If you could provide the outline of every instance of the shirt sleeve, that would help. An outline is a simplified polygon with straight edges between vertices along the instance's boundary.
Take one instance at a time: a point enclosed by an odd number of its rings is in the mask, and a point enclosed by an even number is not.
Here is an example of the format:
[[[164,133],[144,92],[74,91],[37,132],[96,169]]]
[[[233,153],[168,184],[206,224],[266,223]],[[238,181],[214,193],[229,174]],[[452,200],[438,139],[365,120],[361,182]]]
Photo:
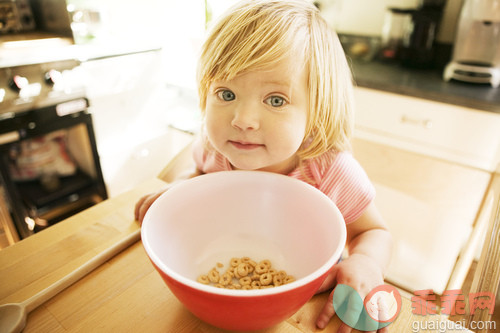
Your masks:
[[[353,222],[361,216],[369,204],[375,198],[375,189],[364,170],[349,152],[337,153],[332,163],[323,169],[324,172],[318,184],[318,189],[331,198],[342,214],[346,223]]]

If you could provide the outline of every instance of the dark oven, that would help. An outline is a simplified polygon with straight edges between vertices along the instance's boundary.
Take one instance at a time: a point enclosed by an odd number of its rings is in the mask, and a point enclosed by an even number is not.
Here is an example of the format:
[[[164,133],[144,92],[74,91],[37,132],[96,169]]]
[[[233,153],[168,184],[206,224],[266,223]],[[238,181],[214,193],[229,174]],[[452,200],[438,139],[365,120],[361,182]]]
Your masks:
[[[4,219],[10,219],[18,238],[25,238],[107,198],[107,191],[103,180],[88,101],[86,97],[78,60],[62,60],[58,61],[4,68],[0,68],[0,197],[5,211],[0,217]]]

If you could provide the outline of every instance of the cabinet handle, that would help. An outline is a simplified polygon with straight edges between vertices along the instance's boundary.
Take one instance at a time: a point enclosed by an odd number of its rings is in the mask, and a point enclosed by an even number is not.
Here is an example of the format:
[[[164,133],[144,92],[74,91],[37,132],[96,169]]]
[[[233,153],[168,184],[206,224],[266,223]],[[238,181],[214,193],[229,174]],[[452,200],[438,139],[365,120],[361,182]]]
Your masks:
[[[427,129],[431,129],[433,127],[433,123],[431,119],[424,119],[412,118],[405,115],[403,115],[400,120],[402,122],[401,123],[413,125],[422,127]]]

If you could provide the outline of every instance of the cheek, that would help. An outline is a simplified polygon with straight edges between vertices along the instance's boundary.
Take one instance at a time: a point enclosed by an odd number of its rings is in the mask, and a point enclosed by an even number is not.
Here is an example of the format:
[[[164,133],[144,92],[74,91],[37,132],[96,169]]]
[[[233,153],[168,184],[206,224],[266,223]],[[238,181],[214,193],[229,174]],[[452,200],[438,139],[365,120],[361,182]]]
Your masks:
[[[205,115],[205,126],[209,140],[211,141],[215,140],[218,136],[222,135],[223,129],[227,121],[224,117],[224,113],[218,112],[214,110],[207,107]]]
[[[305,135],[305,118],[301,117],[299,117],[290,122],[289,122],[287,126],[279,126],[276,128],[281,128],[283,132],[282,131],[281,137],[286,138],[290,145],[298,149],[300,145],[301,145]]]

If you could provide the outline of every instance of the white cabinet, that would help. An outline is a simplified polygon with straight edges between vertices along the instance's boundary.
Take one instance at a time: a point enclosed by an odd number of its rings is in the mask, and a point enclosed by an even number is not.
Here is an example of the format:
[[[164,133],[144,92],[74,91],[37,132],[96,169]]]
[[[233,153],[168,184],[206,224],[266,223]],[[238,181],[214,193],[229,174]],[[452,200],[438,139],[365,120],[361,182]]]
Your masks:
[[[436,157],[492,172],[500,166],[500,114],[482,111],[390,93],[357,87],[355,91],[356,105],[356,136],[362,138],[430,156]]]
[[[363,166],[376,187],[377,192],[376,203],[390,228],[395,242],[394,254],[387,274],[387,280],[410,291],[432,289],[437,293],[442,293],[445,289],[460,288],[473,256],[465,246],[477,243],[477,232],[483,230],[486,220],[478,218],[492,174],[499,164],[500,127],[500,115],[474,110],[362,88],[356,88],[357,119],[353,148],[355,156]],[[458,255],[469,258],[457,263]],[[459,277],[453,279],[452,285],[448,284],[451,275]],[[476,241],[471,241],[472,231]]]

